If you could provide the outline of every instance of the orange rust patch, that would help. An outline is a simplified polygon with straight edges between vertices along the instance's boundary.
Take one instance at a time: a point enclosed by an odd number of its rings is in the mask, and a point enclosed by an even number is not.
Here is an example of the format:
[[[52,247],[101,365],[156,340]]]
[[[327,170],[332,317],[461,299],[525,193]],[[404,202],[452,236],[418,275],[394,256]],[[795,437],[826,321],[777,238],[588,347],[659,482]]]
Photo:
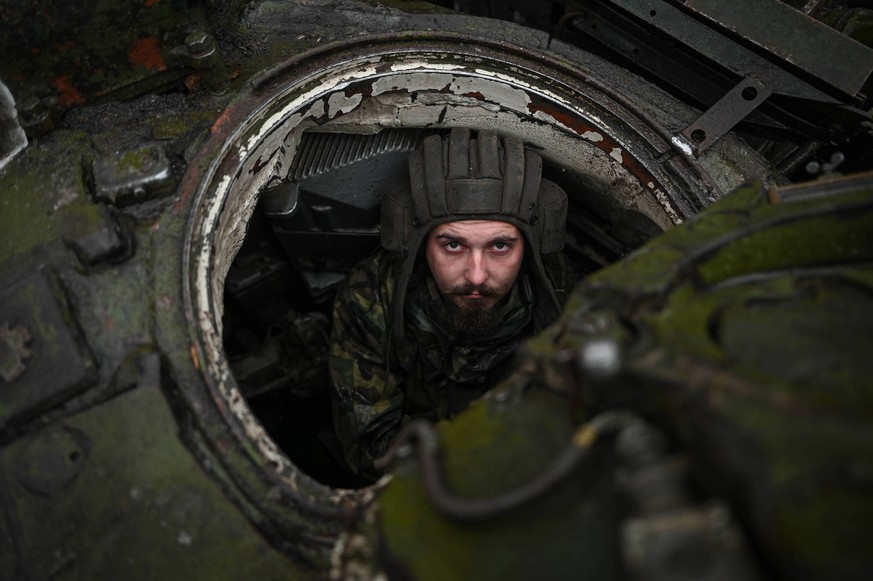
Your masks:
[[[213,124],[210,130],[213,134],[218,132],[223,124],[227,121],[230,115],[230,109],[228,108],[223,111]]]
[[[189,93],[195,94],[199,92],[202,87],[202,80],[200,76],[196,73],[190,75],[185,78],[184,84]]]
[[[192,344],[190,347],[190,351],[192,362],[196,370],[200,370],[199,352],[196,346]]]
[[[128,54],[129,61],[133,66],[140,65],[144,66],[151,71],[160,71],[166,68],[161,52],[159,40],[153,37],[138,39],[132,44]]]
[[[59,104],[65,107],[69,107],[75,105],[80,104],[85,102],[85,98],[71,82],[67,76],[61,76],[54,79],[53,83],[59,92],[58,99]]]

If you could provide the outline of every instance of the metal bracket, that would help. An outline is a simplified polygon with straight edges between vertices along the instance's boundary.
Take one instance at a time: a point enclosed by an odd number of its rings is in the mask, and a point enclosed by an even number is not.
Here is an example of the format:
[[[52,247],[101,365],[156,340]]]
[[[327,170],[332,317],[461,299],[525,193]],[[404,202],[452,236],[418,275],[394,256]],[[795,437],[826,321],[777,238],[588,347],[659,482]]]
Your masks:
[[[732,129],[771,95],[771,91],[757,79],[747,77],[726,94],[695,121],[680,133],[693,146],[695,158],[699,156],[704,152],[723,135]]]

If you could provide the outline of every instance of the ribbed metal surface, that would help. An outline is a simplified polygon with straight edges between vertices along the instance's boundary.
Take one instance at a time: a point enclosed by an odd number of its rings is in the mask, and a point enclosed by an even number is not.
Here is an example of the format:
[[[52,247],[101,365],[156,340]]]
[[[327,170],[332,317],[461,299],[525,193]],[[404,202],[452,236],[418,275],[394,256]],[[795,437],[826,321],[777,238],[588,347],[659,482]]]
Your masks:
[[[290,173],[291,180],[298,181],[364,160],[392,152],[412,151],[421,140],[422,130],[388,129],[375,134],[360,135],[329,133],[304,133]]]

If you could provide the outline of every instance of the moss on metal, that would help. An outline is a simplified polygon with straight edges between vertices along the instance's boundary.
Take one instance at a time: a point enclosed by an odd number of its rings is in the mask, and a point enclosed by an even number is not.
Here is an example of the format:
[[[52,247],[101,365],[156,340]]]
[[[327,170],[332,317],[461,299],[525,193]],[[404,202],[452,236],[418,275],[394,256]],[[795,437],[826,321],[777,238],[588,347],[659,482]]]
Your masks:
[[[584,463],[567,479],[542,498],[481,522],[462,522],[443,515],[434,508],[424,488],[416,461],[400,466],[379,502],[379,522],[390,575],[393,566],[419,580],[464,578],[519,579],[544,578],[604,579],[613,577],[616,560],[615,508],[610,470],[597,460]],[[537,478],[564,448],[570,445],[575,426],[563,398],[553,393],[538,391],[521,400],[500,402],[486,397],[451,422],[440,425],[440,456],[447,489],[461,498],[491,498]]]
[[[143,579],[187,577],[209,579],[251,578],[302,579],[314,577],[295,567],[264,540],[208,476],[178,437],[177,425],[157,384],[145,385],[110,402],[40,431],[0,452],[3,465],[14,471],[26,471],[26,479],[10,479],[14,514],[25,530],[27,543],[19,548],[27,578],[46,578],[63,573],[79,578],[110,578]],[[63,525],[58,527],[57,514],[66,515]]]
[[[873,387],[873,268],[873,185],[862,178],[825,193],[833,185],[822,181],[819,194],[771,203],[766,192],[754,183],[724,198],[701,215],[643,247],[630,258],[597,273],[574,291],[573,309],[609,308],[632,332],[622,344],[625,365],[620,375],[604,385],[588,384],[595,406],[617,401],[648,413],[670,432],[695,461],[696,476],[713,492],[728,497],[772,568],[787,577],[848,578],[873,567],[862,530],[873,514]],[[578,313],[570,315],[537,344],[576,351],[592,338],[572,328]]]
[[[23,258],[35,248],[61,244],[61,237],[90,232],[99,226],[101,217],[98,208],[87,195],[82,167],[91,151],[90,140],[83,132],[59,131],[34,143],[7,165],[0,174],[0,189],[4,194],[0,202],[0,228],[4,233],[0,247],[0,266],[18,258]]]

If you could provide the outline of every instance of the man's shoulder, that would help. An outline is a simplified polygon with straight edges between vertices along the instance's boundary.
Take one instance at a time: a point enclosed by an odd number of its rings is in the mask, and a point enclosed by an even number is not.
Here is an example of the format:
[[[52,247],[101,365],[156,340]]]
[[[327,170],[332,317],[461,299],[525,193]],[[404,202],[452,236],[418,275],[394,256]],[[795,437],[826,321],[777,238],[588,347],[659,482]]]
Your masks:
[[[381,249],[357,263],[349,272],[337,295],[337,308],[359,310],[371,312],[374,305],[387,305],[391,301],[396,283],[397,264],[393,256],[383,249]]]
[[[384,352],[388,326],[388,319],[395,286],[396,266],[392,256],[383,250],[379,250],[356,265],[348,274],[343,284],[338,291],[334,304],[332,332],[332,350],[351,354],[355,357],[361,357],[365,352],[371,358]]]
[[[396,261],[390,253],[383,249],[379,249],[356,264],[348,273],[344,283],[345,288],[357,289],[361,287],[372,288],[374,284],[385,285],[393,285],[397,270]]]

